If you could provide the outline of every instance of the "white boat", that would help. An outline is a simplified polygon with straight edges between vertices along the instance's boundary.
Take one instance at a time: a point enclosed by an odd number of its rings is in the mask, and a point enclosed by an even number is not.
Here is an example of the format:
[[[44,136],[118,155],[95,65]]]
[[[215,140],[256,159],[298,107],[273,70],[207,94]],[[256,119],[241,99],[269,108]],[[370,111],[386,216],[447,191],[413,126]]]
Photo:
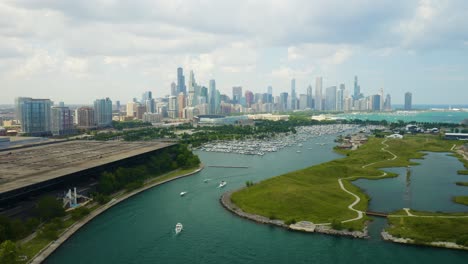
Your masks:
[[[188,193],[184,191],[180,193],[180,196],[183,196]]]
[[[299,150],[295,151],[298,153],[301,153],[301,151]]]
[[[175,229],[176,234],[177,234],[181,232],[183,228],[183,225],[181,223],[177,223]]]
[[[221,181],[218,187],[221,188],[223,188],[227,183],[228,182],[222,181]]]

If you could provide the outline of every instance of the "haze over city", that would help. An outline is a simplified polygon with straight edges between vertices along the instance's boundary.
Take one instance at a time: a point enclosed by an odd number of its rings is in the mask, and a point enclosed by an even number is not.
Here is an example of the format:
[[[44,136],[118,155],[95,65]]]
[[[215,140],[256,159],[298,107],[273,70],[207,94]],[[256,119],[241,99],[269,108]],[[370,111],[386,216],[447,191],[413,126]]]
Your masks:
[[[210,79],[215,79],[219,90],[229,95],[233,86],[239,86],[254,92],[266,92],[267,86],[272,86],[274,94],[290,90],[290,80],[295,77],[297,93],[305,93],[309,83],[315,90],[315,78],[322,75],[324,88],[345,83],[348,89],[352,89],[354,75],[358,75],[362,92],[375,95],[381,88],[392,95],[394,104],[401,104],[407,91],[416,94],[413,104],[462,104],[468,96],[468,63],[465,58],[468,51],[468,3],[464,1],[325,1],[205,1],[201,2],[165,1],[24,1],[3,1],[0,5],[0,87],[2,93],[0,103],[12,104],[15,97],[26,96],[51,99],[56,102],[63,101],[69,104],[90,103],[96,98],[107,97],[126,102],[146,91],[151,90],[156,98],[170,94],[170,83],[176,81],[176,67],[183,67],[187,74],[192,69],[196,74],[197,82],[207,86]]]

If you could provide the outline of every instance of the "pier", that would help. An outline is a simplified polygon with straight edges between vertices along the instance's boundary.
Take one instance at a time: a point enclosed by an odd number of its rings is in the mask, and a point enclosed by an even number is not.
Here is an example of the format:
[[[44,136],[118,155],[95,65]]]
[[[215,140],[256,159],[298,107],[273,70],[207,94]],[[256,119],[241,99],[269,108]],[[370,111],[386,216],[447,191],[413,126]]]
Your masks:
[[[234,166],[218,165],[209,165],[206,167],[222,168],[250,168],[247,166]]]

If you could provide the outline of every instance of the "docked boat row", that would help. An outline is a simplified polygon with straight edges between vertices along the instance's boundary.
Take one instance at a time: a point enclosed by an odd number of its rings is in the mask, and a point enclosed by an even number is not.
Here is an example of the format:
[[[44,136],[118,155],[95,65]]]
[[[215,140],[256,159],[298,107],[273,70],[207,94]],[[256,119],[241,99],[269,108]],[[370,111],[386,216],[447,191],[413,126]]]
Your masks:
[[[348,131],[357,129],[358,125],[344,124],[333,124],[329,125],[305,126],[296,128],[297,133],[285,133],[279,134],[272,138],[268,139],[254,139],[242,140],[220,141],[209,142],[201,146],[198,150],[209,152],[216,152],[233,153],[247,155],[257,155],[262,156],[267,153],[279,151],[282,148],[295,146],[302,147],[304,142],[309,139],[325,135],[329,135],[339,133],[343,133]]]

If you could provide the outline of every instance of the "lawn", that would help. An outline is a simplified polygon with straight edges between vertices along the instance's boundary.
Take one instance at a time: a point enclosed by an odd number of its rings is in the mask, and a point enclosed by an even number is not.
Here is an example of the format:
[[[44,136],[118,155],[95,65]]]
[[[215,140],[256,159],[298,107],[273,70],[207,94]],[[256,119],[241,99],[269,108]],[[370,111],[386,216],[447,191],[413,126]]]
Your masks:
[[[354,151],[339,151],[346,157],[268,179],[232,194],[231,199],[239,207],[246,212],[286,221],[294,220],[299,221],[305,220],[317,223],[329,223],[335,220],[341,221],[354,218],[358,214],[347,208],[356,198],[340,189],[337,179],[351,177],[350,181],[360,178],[379,178],[384,173],[378,168],[407,166],[411,164],[409,159],[423,158],[424,154],[420,151],[449,152],[455,142],[442,140],[435,136],[425,135],[423,136],[406,136],[404,140],[392,139],[385,141],[389,145],[387,149],[399,157],[394,160],[387,160],[394,157],[390,153],[382,151],[382,138],[370,138],[367,144]],[[344,187],[359,196],[362,200],[353,208],[364,211],[367,209],[369,199],[360,189],[347,180],[343,180]],[[366,220],[366,217],[358,221],[346,223],[344,227],[351,227],[355,229],[362,229]],[[365,168],[363,166],[374,162],[378,162]],[[396,175],[388,174],[388,178]]]
[[[468,206],[468,196],[457,196],[453,198],[454,202],[466,205]]]

